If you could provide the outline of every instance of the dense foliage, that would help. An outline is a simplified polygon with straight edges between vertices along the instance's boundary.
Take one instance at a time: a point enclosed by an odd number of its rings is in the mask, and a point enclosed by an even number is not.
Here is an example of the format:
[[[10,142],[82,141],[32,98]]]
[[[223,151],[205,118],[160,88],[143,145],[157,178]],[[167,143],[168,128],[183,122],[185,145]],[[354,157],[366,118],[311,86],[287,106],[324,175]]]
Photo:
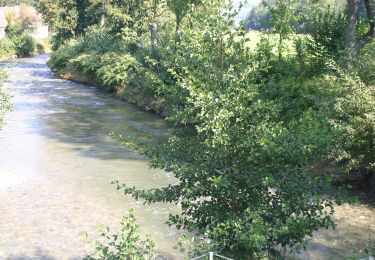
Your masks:
[[[332,182],[343,177],[344,173],[374,175],[375,157],[375,91],[373,78],[375,49],[373,43],[367,44],[349,64],[345,62],[345,42],[346,15],[330,9],[311,13],[305,24],[311,35],[291,37],[296,30],[293,24],[298,20],[298,13],[289,12],[294,1],[277,1],[267,7],[272,19],[270,25],[276,35],[262,34],[256,48],[251,48],[251,39],[241,27],[236,28],[234,18],[237,13],[226,0],[208,0],[184,2],[154,1],[96,1],[85,9],[89,16],[95,14],[102,17],[95,26],[80,25],[76,15],[69,29],[72,34],[63,41],[59,41],[59,26],[55,36],[60,45],[49,59],[50,66],[58,73],[74,79],[97,84],[122,95],[125,99],[142,107],[166,114],[175,126],[171,129],[169,141],[165,144],[150,146],[125,137],[123,143],[132,146],[150,158],[151,166],[170,172],[180,181],[176,184],[157,189],[141,190],[117,182],[118,189],[148,203],[163,202],[175,203],[181,207],[181,214],[170,216],[168,223],[179,228],[185,228],[202,238],[191,254],[212,250],[241,259],[261,258],[266,254],[276,255],[281,247],[298,250],[306,246],[307,240],[317,229],[335,227],[332,218],[336,196],[325,192]],[[72,33],[78,27],[85,29],[79,34]],[[80,13],[76,4],[71,13]],[[286,41],[294,43],[286,48]]]
[[[99,84],[109,90],[115,92],[132,103],[134,103],[148,110],[152,110],[164,114],[170,111],[166,102],[166,95],[161,92],[166,83],[163,82],[162,75],[157,73],[156,61],[152,59],[146,49],[139,48],[131,41],[127,44],[122,45],[122,40],[115,40],[101,30],[93,29],[88,31],[85,37],[73,40],[60,48],[52,54],[49,63],[54,70],[68,77],[73,76],[77,80],[85,80],[95,84]],[[131,55],[135,50],[138,55]]]
[[[0,0],[0,6],[11,6],[23,4],[30,5],[34,5],[36,1],[34,0]]]
[[[308,0],[306,1],[285,1],[284,3],[288,3],[288,8],[290,8],[290,14],[294,14],[298,18],[291,24],[297,32],[302,33],[310,32],[306,23],[315,16],[328,8],[331,8],[337,11],[343,10],[345,8],[346,0],[320,0],[316,1],[312,0]],[[268,7],[267,9],[267,5],[273,6],[277,0],[263,0],[260,4],[252,9],[248,14],[244,22],[245,29],[250,30],[267,30],[272,29],[271,24],[273,20],[272,17],[272,13]]]

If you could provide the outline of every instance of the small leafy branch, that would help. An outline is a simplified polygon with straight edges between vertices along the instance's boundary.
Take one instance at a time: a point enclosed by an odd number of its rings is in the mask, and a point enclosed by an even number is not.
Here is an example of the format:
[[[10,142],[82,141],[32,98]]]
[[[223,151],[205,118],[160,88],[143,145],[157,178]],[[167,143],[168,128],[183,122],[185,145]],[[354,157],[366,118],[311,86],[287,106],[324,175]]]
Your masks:
[[[86,233],[86,242],[94,247],[94,253],[86,256],[83,260],[129,260],[133,259],[142,260],[150,260],[156,258],[154,248],[155,244],[148,236],[145,240],[141,240],[139,233],[139,227],[136,223],[136,219],[133,213],[133,208],[129,212],[128,216],[123,216],[121,223],[121,231],[113,234],[111,234],[110,229],[101,224],[99,230],[101,239],[90,241]]]

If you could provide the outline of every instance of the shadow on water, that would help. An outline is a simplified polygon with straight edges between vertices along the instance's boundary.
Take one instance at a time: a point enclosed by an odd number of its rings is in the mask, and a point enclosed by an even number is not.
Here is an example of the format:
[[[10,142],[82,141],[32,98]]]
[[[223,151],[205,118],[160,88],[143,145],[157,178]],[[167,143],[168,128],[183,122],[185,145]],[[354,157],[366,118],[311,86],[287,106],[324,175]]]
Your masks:
[[[55,260],[59,259],[52,256],[44,250],[39,247],[35,247],[33,256],[21,255],[17,255],[11,254],[5,258],[8,260]],[[72,257],[68,259],[71,260],[79,260],[83,258],[81,257]]]
[[[131,136],[147,142],[158,142],[166,139],[168,124],[157,116],[145,112],[97,88],[57,78],[52,74],[46,64],[26,61],[12,63],[13,70],[17,71],[17,77],[11,76],[7,82],[8,88],[14,88],[26,98],[16,104],[18,109],[35,110],[33,114],[26,119],[29,125],[29,131],[45,136],[50,139],[72,145],[72,149],[80,155],[104,159],[143,159],[123,147],[119,141],[108,136],[110,132],[120,133],[126,136]]]

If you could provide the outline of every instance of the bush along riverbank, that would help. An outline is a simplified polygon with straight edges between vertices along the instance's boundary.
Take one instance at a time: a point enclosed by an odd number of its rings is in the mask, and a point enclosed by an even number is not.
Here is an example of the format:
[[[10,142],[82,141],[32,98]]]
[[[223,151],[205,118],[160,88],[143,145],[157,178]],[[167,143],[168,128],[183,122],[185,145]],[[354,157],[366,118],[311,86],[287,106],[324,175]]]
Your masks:
[[[130,103],[136,105],[142,109],[154,112],[164,117],[172,114],[173,106],[179,103],[177,100],[179,96],[173,94],[175,80],[161,62],[151,56],[148,48],[144,48],[135,44],[128,44],[124,41],[114,38],[101,29],[93,27],[82,37],[69,41],[51,54],[48,64],[55,73],[63,78],[100,87],[115,94]]]
[[[279,41],[274,42],[265,33],[254,50],[250,49],[249,38],[241,27],[234,27],[236,12],[227,1],[197,1],[151,1],[120,1],[100,2],[86,6],[51,6],[51,1],[40,1],[40,10],[49,15],[48,8],[61,8],[62,17],[51,16],[46,18],[57,31],[54,37],[54,51],[48,63],[55,72],[65,77],[102,86],[134,104],[166,116],[174,125],[167,143],[153,146],[145,145],[139,141],[124,137],[122,142],[150,157],[150,166],[172,173],[180,182],[161,188],[144,190],[116,182],[117,188],[129,195],[148,203],[167,202],[178,204],[182,213],[169,216],[168,224],[187,229],[203,239],[195,240],[190,252],[192,256],[212,251],[238,259],[261,259],[267,255],[280,256],[279,249],[284,247],[296,251],[305,248],[314,231],[334,227],[333,215],[335,202],[342,202],[339,197],[324,192],[349,173],[370,179],[375,169],[375,90],[373,81],[375,48],[374,42],[363,45],[350,55],[344,44],[346,17],[326,11],[308,20],[309,37],[292,37],[294,17],[289,9],[294,1],[277,1],[269,8],[273,15],[272,29]],[[65,20],[67,14],[74,21],[68,31],[59,21]],[[285,47],[286,39],[293,39],[293,51]],[[85,13],[85,21],[80,20],[79,13]]]
[[[5,113],[9,111],[11,108],[11,106],[9,102],[9,96],[4,92],[3,88],[3,84],[6,78],[6,72],[2,70],[0,70],[0,130],[4,123],[4,119]]]

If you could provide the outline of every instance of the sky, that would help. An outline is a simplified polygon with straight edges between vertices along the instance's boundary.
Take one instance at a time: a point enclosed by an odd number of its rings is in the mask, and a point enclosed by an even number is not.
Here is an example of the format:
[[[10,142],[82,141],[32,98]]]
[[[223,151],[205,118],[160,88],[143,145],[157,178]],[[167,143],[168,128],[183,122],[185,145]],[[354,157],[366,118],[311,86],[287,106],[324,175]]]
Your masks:
[[[246,2],[248,3],[244,5],[240,13],[237,17],[237,20],[242,20],[247,17],[246,16],[251,10],[254,6],[258,5],[261,1],[262,0],[249,0]],[[234,6],[237,7],[238,7],[241,0],[233,0]],[[243,0],[242,2],[244,2]]]

